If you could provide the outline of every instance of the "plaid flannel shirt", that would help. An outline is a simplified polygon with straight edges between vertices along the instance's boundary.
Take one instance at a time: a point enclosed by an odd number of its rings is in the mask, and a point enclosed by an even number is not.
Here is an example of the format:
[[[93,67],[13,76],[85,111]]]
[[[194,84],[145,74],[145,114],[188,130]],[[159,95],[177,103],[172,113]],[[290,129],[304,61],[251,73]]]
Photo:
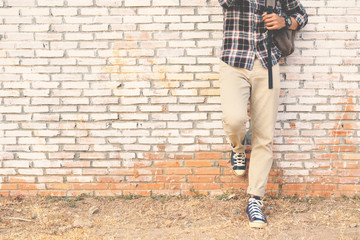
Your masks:
[[[224,18],[223,33],[223,42],[220,56],[221,60],[233,66],[252,70],[255,58],[256,55],[260,60],[263,67],[267,69],[267,56],[266,41],[268,33],[262,20],[262,15],[265,4],[265,0],[218,0],[223,9]],[[300,0],[278,0],[275,12],[279,15],[284,14],[291,16],[298,22],[299,26],[297,30],[301,29],[308,23],[308,16],[305,10],[299,1]],[[272,52],[272,66],[276,65],[280,60],[281,56],[281,50],[273,43]]]

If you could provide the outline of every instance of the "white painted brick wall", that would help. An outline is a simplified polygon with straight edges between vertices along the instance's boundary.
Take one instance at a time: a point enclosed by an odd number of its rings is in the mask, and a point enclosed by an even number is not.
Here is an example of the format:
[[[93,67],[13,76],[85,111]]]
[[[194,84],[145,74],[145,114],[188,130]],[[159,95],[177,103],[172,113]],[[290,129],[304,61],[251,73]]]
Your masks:
[[[145,195],[154,194],[189,194],[191,186],[203,193],[217,194],[233,185],[222,178],[235,178],[228,167],[228,145],[222,128],[219,95],[218,66],[222,37],[223,15],[218,0],[0,0],[0,59],[0,195],[28,194],[75,195],[83,192],[98,195],[111,195],[112,191]],[[360,0],[337,1],[333,0],[301,0],[309,15],[309,23],[297,36],[295,53],[281,63],[282,81],[281,102],[276,128],[274,146],[275,164],[269,179],[269,191],[281,191],[291,194],[297,192],[308,195],[357,194],[360,190],[359,183],[359,108]],[[192,182],[190,176],[219,176],[212,182]],[[170,182],[161,177],[180,176]],[[128,182],[136,182],[140,187],[129,187]],[[92,183],[80,188],[77,183]],[[142,183],[153,184],[142,187]]]

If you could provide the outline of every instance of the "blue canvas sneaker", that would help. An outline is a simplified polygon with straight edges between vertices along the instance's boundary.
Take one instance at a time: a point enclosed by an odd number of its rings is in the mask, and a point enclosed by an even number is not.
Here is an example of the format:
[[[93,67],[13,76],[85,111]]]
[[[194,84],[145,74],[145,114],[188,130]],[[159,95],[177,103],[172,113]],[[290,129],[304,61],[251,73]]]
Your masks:
[[[261,210],[261,209],[263,206],[263,204],[259,197],[255,196],[254,197],[250,197],[248,201],[248,205],[246,211],[249,218],[249,223],[250,227],[259,228],[263,228],[267,225],[267,221],[264,215]]]
[[[246,169],[246,153],[237,153],[233,151],[231,153],[231,161],[232,169],[236,176],[241,176],[245,175]]]

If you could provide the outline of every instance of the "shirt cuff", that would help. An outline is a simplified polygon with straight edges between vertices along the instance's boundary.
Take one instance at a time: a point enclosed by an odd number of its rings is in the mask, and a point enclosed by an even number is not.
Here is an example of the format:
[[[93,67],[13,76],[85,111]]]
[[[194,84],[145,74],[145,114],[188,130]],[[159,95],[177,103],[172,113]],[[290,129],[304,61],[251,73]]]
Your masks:
[[[303,15],[299,13],[294,13],[296,14],[292,14],[291,17],[292,17],[296,20],[298,24],[298,28],[295,30],[299,30],[301,29],[306,25],[307,21],[307,16],[305,15]]]
[[[225,8],[227,8],[231,6],[233,2],[237,1],[235,0],[219,0],[220,5]]]

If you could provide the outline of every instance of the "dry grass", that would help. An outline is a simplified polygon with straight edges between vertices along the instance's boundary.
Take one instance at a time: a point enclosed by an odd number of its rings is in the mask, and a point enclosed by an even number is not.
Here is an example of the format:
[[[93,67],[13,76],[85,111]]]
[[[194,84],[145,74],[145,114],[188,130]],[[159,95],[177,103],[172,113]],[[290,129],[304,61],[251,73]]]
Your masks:
[[[270,225],[264,229],[251,229],[248,225],[248,220],[245,212],[246,204],[246,195],[239,193],[217,197],[198,196],[194,197],[173,197],[169,196],[145,197],[128,196],[112,197],[76,197],[72,198],[50,197],[4,197],[0,198],[0,240],[31,239],[41,240],[64,239],[68,240],[77,239],[203,239],[324,239],[360,239],[360,198],[325,199],[315,198],[306,199],[294,198],[277,198],[268,196],[264,200],[264,210]],[[99,212],[89,216],[88,210],[94,206],[99,207]],[[73,226],[80,220],[80,227]]]

